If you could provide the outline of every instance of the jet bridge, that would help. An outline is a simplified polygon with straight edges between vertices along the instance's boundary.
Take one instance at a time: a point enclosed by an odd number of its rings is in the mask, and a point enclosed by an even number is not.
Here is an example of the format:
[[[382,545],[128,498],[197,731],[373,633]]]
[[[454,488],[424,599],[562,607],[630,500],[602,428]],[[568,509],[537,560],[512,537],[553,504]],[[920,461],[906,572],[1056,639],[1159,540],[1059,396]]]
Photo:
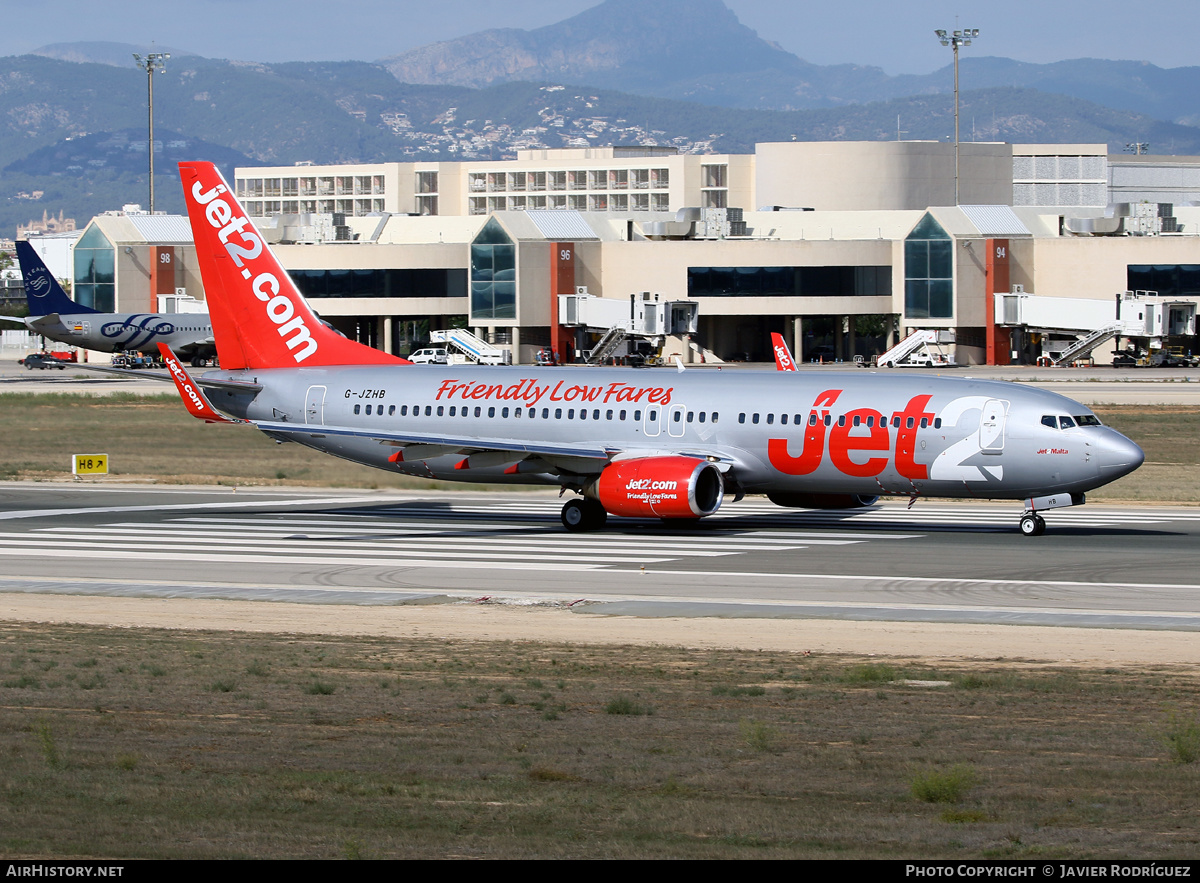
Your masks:
[[[612,357],[630,355],[630,346],[639,341],[648,341],[658,349],[667,335],[685,336],[695,333],[698,327],[698,303],[690,300],[664,301],[658,293],[642,292],[629,295],[629,300],[594,296],[581,286],[573,295],[559,295],[559,324],[600,336],[587,353],[586,361],[591,364],[599,364]]]
[[[1115,300],[1045,297],[1015,291],[1009,294],[997,294],[995,300],[995,321],[997,325],[1020,328],[1043,336],[1039,362],[1059,366],[1089,358],[1096,349],[1109,341],[1121,338],[1128,339],[1136,364],[1159,364],[1165,337],[1195,335],[1197,303],[1193,301],[1162,298],[1152,291],[1129,291],[1118,293]]]

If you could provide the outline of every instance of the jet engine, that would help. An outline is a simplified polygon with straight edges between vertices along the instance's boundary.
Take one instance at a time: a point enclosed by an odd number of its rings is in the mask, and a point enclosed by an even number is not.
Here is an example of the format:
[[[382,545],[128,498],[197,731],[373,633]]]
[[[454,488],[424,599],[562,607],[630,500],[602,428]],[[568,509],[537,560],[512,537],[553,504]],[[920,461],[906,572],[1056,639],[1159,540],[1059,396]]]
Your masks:
[[[723,501],[724,483],[720,470],[712,463],[697,458],[677,456],[660,456],[617,461],[605,468],[597,480],[585,489],[585,495],[598,501],[608,513],[620,516],[696,519],[715,513]]]
[[[769,500],[778,506],[794,508],[823,509],[845,509],[865,507],[873,505],[878,499],[878,495],[872,496],[853,494],[815,494],[788,492],[777,492],[767,494]]]

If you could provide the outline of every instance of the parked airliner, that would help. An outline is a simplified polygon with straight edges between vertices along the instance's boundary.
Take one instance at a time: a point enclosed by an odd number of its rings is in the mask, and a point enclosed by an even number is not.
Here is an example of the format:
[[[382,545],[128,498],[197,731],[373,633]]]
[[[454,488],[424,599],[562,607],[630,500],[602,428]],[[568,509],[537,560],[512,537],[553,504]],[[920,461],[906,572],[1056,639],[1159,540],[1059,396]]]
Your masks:
[[[149,352],[157,354],[157,342],[167,343],[177,352],[189,358],[194,366],[202,365],[217,354],[208,313],[104,313],[77,303],[69,297],[28,241],[15,242],[30,315],[23,319],[0,317],[23,324],[31,331],[57,342],[103,352]]]
[[[213,422],[248,422],[279,441],[290,441],[384,470],[437,479],[546,484],[577,494],[562,509],[562,523],[571,531],[600,528],[610,514],[693,521],[716,512],[727,497],[762,493],[783,507],[842,508],[868,505],[881,495],[1023,500],[1022,533],[1036,536],[1046,528],[1040,511],[1083,503],[1085,493],[1131,472],[1144,461],[1140,447],[1102,423],[1088,408],[1062,396],[1012,383],[957,378],[823,373],[416,365],[341,337],[321,324],[261,237],[217,169],[207,162],[179,164],[222,369],[193,380],[176,360],[170,369],[192,414]]]

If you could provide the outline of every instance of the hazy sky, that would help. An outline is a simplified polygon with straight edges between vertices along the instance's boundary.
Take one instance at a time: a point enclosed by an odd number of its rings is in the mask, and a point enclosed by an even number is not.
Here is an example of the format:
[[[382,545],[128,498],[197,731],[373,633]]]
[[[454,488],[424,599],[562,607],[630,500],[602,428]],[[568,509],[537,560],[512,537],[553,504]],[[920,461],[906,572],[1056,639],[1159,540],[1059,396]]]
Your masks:
[[[169,46],[211,57],[273,62],[295,60],[374,60],[431,42],[496,27],[536,28],[569,17],[600,0],[419,0],[354,0],[348,4],[321,0],[65,0],[0,0],[0,55],[18,55],[50,43],[101,40]],[[848,63],[879,66],[889,73],[927,73],[948,63],[951,53],[934,38],[934,28],[974,27],[983,31],[977,43],[963,52],[1041,62],[1086,57],[1150,61],[1164,68],[1195,65],[1195,38],[1200,32],[1200,3],[1145,4],[1121,0],[1092,0],[1074,5],[1045,0],[1008,0],[1002,3],[973,0],[870,0],[854,3],[819,0],[725,0],[744,24],[804,59],[821,64]]]

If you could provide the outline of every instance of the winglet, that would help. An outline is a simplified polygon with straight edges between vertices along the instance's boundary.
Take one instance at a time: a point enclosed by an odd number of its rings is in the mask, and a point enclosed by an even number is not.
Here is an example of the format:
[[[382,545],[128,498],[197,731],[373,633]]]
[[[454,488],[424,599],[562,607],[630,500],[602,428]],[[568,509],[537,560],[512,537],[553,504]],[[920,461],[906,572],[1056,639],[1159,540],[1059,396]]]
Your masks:
[[[796,365],[791,353],[782,335],[774,331],[771,335],[776,366],[778,371],[797,371]]]
[[[191,377],[167,344],[160,342],[158,348],[187,410],[193,416],[208,423],[223,423],[230,424],[244,422],[228,418],[216,411],[204,393]]]

